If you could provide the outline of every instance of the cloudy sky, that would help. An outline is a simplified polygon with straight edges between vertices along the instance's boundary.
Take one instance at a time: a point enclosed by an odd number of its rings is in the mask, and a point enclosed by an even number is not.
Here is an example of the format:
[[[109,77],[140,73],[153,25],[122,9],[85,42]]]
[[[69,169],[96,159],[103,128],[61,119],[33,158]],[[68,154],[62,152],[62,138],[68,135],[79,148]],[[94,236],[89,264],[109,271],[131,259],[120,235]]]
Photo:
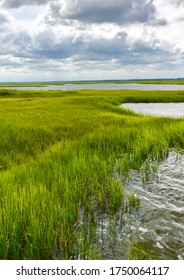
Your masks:
[[[0,82],[11,81],[75,80],[102,79],[116,79],[178,77],[184,77],[184,0],[67,0],[0,0]]]

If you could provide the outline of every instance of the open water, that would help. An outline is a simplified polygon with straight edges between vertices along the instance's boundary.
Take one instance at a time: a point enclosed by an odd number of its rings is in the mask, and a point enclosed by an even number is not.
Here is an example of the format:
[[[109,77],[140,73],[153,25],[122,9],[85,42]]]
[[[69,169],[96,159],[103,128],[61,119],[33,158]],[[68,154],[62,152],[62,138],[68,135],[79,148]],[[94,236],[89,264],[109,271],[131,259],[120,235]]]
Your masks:
[[[101,84],[96,83],[98,84],[74,84],[54,85],[50,85],[42,87],[3,87],[7,89],[27,90],[76,90],[88,89],[101,90],[184,90],[184,85],[180,85],[172,84],[174,85],[160,84],[138,84],[134,83],[130,84],[123,84],[107,83]]]
[[[148,115],[161,116],[176,117],[174,118],[184,117],[184,103],[182,102],[180,103],[125,103],[121,105],[122,108],[129,109],[141,114]]]

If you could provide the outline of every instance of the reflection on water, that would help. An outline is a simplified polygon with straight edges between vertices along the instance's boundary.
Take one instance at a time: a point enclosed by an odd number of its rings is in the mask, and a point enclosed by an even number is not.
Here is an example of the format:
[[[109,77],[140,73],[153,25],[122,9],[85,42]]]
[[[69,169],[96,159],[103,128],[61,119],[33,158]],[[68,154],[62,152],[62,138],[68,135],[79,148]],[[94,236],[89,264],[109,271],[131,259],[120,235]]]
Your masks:
[[[174,85],[160,84],[137,84],[135,83],[125,84],[105,83],[99,83],[95,84],[73,84],[55,85],[51,85],[40,87],[15,87],[3,87],[7,89],[27,90],[77,90],[88,89],[103,90],[124,90],[122,89],[129,90],[184,90],[184,85],[180,85],[172,84]]]
[[[136,112],[147,115],[154,115],[161,116],[176,117],[174,118],[180,117],[184,117],[184,103],[180,102],[182,103],[125,103],[121,105],[121,107],[126,109],[130,109]]]
[[[131,245],[136,242],[146,244],[146,254],[154,256],[155,259],[174,259],[184,259],[184,170],[184,155],[177,155],[175,150],[171,150],[168,158],[159,164],[157,172],[150,177],[149,180],[143,180],[143,173],[135,171],[131,171],[131,179],[125,180],[125,189],[127,193],[133,191],[141,198],[140,207],[121,215],[117,215],[115,220],[111,223],[111,229],[109,230],[109,223],[105,218],[99,228],[99,236],[101,243],[102,253],[102,259],[127,259],[128,257],[127,252],[130,251]]]

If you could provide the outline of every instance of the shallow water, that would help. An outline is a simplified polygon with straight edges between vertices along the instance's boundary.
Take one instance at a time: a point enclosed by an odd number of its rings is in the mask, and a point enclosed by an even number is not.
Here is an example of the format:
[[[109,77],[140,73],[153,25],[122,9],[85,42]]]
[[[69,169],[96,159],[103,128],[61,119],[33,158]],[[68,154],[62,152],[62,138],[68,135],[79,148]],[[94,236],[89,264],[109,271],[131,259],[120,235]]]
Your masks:
[[[98,84],[73,84],[55,85],[51,85],[40,87],[13,87],[3,87],[6,89],[28,90],[77,90],[87,89],[106,90],[121,90],[125,89],[132,90],[184,90],[184,85],[180,85],[172,84],[174,85],[160,84],[139,84],[133,83],[127,84],[123,84],[107,83],[101,84],[96,83]]]
[[[134,111],[142,114],[149,115],[175,117],[175,118],[180,117],[184,117],[184,103],[180,102],[182,103],[125,103],[121,105],[121,107],[126,109],[130,109]]]
[[[102,255],[102,259],[127,259],[131,246],[135,242],[146,244],[146,253],[153,256],[154,259],[161,259],[165,260],[170,259],[184,259],[184,155],[177,155],[176,150],[171,150],[167,159],[159,163],[157,172],[145,179],[144,173],[140,173],[136,171],[131,171],[131,179],[124,181],[126,193],[130,193],[133,190],[140,198],[140,207],[137,209],[133,209],[122,216],[116,216],[116,218],[112,224],[112,228],[109,232],[109,224],[105,218],[99,231],[101,240]]]

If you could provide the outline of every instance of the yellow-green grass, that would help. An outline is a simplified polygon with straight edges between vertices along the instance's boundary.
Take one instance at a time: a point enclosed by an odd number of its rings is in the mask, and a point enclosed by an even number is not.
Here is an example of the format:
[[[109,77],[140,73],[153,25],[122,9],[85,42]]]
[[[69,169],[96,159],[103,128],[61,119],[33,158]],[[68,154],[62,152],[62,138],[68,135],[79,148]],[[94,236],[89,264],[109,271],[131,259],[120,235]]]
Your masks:
[[[124,191],[121,179],[122,174],[127,174],[130,168],[139,169],[146,159],[161,160],[172,146],[182,150],[184,146],[184,120],[161,117],[142,116],[131,111],[118,107],[123,102],[184,102],[184,92],[99,91],[86,90],[80,91],[29,91],[2,90],[0,102],[0,259],[51,259],[55,258],[64,259],[93,259],[100,258],[100,253],[96,236],[96,229],[100,218],[107,214],[110,220],[124,204]]]
[[[0,88],[3,87],[1,88],[8,87],[41,87],[47,84],[44,82],[17,82],[5,83],[1,82],[0,84]]]

